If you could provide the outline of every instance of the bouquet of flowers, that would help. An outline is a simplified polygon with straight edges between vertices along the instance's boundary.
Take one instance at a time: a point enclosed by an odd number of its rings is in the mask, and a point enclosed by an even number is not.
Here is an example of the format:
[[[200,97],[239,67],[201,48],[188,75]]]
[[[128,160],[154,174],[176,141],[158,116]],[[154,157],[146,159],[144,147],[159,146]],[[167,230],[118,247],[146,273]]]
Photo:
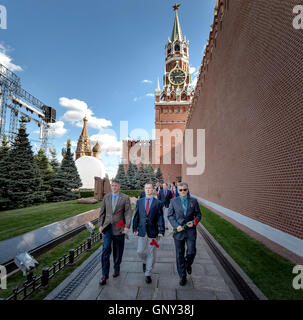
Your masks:
[[[155,245],[156,248],[159,248],[159,245],[155,239],[152,239],[152,241],[150,243],[151,246]],[[159,239],[159,237],[156,238]]]
[[[120,219],[119,223],[115,224],[117,225],[115,226],[119,228],[120,226],[122,228],[122,232],[123,232],[125,228],[125,225],[122,219],[121,221]],[[127,235],[125,232],[125,238],[128,239],[129,239],[128,233]]]
[[[199,220],[195,217],[196,218],[192,221],[189,221],[195,226],[197,226],[199,222]],[[183,230],[182,231],[187,229],[190,228],[187,224],[190,222],[188,222],[182,226]],[[168,235],[174,235],[178,233],[178,231],[176,230],[172,232]]]

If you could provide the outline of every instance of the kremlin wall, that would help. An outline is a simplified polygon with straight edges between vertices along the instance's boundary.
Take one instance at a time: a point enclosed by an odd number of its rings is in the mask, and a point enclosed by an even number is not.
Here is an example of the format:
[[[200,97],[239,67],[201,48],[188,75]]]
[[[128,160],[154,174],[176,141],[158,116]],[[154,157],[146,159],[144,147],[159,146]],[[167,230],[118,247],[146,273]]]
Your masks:
[[[303,257],[303,95],[302,84],[303,72],[302,63],[303,41],[303,30],[296,30],[293,26],[293,8],[299,2],[275,0],[269,2],[263,0],[245,1],[235,0],[225,1],[221,0],[218,4],[208,44],[203,59],[193,101],[187,118],[186,129],[205,129],[205,172],[200,176],[191,176],[186,174],[187,164],[182,165],[182,180],[189,183],[191,193],[207,206],[224,217],[243,227],[265,237],[281,247],[286,248],[296,255]]]

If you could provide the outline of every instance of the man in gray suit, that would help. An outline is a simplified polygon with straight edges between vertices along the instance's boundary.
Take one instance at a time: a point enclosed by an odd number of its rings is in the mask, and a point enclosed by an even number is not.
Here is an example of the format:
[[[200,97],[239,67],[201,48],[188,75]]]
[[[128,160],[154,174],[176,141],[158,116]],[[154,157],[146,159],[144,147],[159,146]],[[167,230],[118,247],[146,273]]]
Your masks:
[[[196,253],[196,240],[197,236],[196,227],[193,222],[196,218],[199,222],[202,216],[199,205],[196,199],[188,196],[188,184],[184,182],[178,183],[178,191],[180,196],[171,200],[168,212],[168,219],[174,230],[175,231],[174,238],[176,253],[177,270],[180,277],[180,285],[184,286],[187,282],[186,273],[191,274],[192,270],[191,266],[194,260]],[[184,258],[185,250],[185,242],[187,247],[186,255]]]
[[[125,235],[129,230],[131,223],[132,215],[130,199],[127,195],[119,192],[120,188],[120,182],[114,179],[111,185],[112,192],[105,195],[102,203],[99,217],[100,233],[103,233],[103,242],[101,259],[102,265],[102,277],[100,281],[100,285],[105,285],[106,281],[109,277],[110,259],[112,244],[113,242],[113,250],[114,270],[113,277],[119,276],[120,272],[120,266],[124,249]],[[121,224],[125,224],[125,228],[121,227]]]

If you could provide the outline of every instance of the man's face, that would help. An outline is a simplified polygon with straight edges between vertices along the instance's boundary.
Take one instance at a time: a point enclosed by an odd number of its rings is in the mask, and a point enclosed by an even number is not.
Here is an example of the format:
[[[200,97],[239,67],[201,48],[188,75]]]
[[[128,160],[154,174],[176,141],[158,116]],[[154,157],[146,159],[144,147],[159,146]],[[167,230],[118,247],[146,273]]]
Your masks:
[[[186,198],[188,193],[188,187],[185,185],[181,186],[178,186],[178,189],[179,195],[183,197],[184,198]]]
[[[113,193],[118,193],[120,189],[120,184],[119,184],[115,182],[114,181],[111,185],[111,189]]]
[[[166,183],[163,184],[163,189],[166,190],[168,189],[168,187]]]
[[[154,190],[152,185],[148,184],[146,185],[145,186],[145,190],[146,196],[150,197],[151,196],[153,195]]]

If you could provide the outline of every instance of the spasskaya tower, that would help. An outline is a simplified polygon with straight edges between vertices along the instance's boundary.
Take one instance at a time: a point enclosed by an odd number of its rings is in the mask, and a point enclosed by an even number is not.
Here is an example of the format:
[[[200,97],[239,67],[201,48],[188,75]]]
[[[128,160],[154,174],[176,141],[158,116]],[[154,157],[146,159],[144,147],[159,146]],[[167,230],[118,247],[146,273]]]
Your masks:
[[[173,28],[171,36],[165,46],[165,71],[163,77],[163,88],[160,87],[159,78],[155,94],[155,128],[161,130],[163,134],[156,134],[156,140],[160,145],[160,165],[164,180],[168,182],[181,180],[181,164],[176,161],[175,152],[178,139],[171,138],[171,164],[165,164],[164,158],[168,150],[165,146],[165,131],[172,136],[175,129],[180,129],[183,135],[185,127],[188,111],[192,101],[193,95],[193,89],[189,63],[189,41],[187,41],[185,36],[183,37],[180,23],[178,13],[180,6],[177,4],[173,7],[175,12],[175,16]],[[156,168],[157,164],[152,166]]]

